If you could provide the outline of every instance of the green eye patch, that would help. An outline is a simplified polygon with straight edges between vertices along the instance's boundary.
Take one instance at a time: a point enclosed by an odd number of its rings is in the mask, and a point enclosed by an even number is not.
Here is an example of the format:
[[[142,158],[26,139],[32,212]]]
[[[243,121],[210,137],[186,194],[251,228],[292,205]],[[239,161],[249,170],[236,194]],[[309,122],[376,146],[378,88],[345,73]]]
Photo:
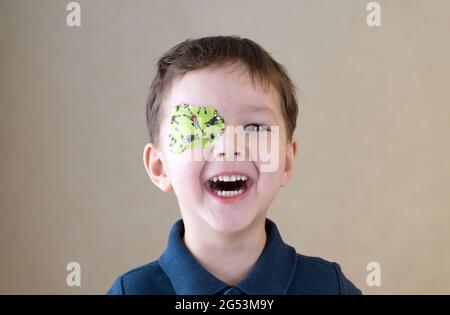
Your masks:
[[[177,153],[181,153],[188,149],[201,148],[213,144],[220,134],[225,128],[225,123],[223,118],[216,109],[208,106],[198,106],[186,104],[181,104],[173,107],[171,115],[171,121],[169,129],[169,145],[172,152]]]

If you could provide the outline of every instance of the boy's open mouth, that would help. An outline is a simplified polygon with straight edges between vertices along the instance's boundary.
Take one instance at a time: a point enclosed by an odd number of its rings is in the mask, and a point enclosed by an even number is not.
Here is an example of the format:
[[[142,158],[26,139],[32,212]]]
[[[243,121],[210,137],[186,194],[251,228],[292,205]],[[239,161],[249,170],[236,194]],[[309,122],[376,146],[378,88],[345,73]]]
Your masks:
[[[249,177],[243,174],[233,174],[231,175],[223,175],[215,176],[208,180],[205,184],[207,189],[215,194],[220,197],[233,197],[238,196],[244,193],[250,186],[250,181]]]

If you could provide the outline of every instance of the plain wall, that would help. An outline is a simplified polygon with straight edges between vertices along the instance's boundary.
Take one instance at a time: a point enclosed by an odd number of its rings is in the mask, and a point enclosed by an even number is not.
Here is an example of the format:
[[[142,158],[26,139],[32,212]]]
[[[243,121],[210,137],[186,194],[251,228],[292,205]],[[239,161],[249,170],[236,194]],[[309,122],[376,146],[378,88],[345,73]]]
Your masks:
[[[157,58],[172,46],[186,39],[212,35],[237,35],[250,38],[259,43],[287,68],[300,93],[300,112],[296,134],[300,144],[293,181],[281,191],[269,211],[269,217],[276,222],[285,240],[303,254],[338,262],[347,276],[367,294],[392,293],[450,293],[450,140],[450,18],[450,1],[381,0],[382,26],[371,28],[366,23],[366,0],[331,1],[161,1],[81,0],[81,28],[66,26],[66,1],[0,0],[0,212],[0,293],[103,294],[117,275],[158,258],[165,248],[169,229],[179,216],[175,195],[159,191],[148,178],[142,162],[142,151],[148,139],[145,122],[145,103]],[[81,263],[82,287],[66,286],[66,264],[72,261]],[[381,263],[382,286],[368,287],[366,264],[372,261]]]

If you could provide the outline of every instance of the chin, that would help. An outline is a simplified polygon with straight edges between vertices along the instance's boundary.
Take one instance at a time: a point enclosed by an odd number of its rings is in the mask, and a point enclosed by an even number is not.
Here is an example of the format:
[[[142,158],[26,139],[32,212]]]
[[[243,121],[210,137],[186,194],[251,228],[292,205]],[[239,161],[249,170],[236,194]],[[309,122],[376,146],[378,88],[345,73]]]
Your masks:
[[[249,228],[256,219],[256,215],[248,216],[217,215],[210,217],[207,221],[212,228],[216,231],[222,233],[236,233],[241,232]]]

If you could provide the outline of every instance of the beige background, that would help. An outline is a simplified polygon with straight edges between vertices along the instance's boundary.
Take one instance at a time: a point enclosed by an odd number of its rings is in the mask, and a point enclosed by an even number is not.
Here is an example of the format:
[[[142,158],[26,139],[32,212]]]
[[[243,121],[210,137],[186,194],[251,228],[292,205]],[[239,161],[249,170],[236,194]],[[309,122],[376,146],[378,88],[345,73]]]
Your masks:
[[[286,242],[296,247],[299,252],[339,262],[347,276],[367,294],[392,293],[450,293],[450,149],[449,145],[450,125],[450,2],[414,0],[379,1],[382,7],[382,27],[372,29],[366,25],[366,0],[331,1],[81,1],[81,29],[66,26],[66,1],[0,1],[0,130],[1,144],[0,167],[0,293],[55,293],[60,294],[105,293],[116,276],[136,266],[158,258],[165,247],[169,229],[179,216],[175,195],[161,193],[148,179],[142,164],[142,151],[147,139],[144,112],[148,87],[154,74],[156,59],[171,46],[185,39],[217,34],[236,34],[257,41],[288,69],[302,95],[297,137],[301,140],[294,180],[280,193],[268,214],[278,225]],[[76,261],[81,264],[82,286],[74,289],[66,286],[66,263]],[[382,286],[374,288],[366,286],[366,263],[378,261],[382,269]]]

